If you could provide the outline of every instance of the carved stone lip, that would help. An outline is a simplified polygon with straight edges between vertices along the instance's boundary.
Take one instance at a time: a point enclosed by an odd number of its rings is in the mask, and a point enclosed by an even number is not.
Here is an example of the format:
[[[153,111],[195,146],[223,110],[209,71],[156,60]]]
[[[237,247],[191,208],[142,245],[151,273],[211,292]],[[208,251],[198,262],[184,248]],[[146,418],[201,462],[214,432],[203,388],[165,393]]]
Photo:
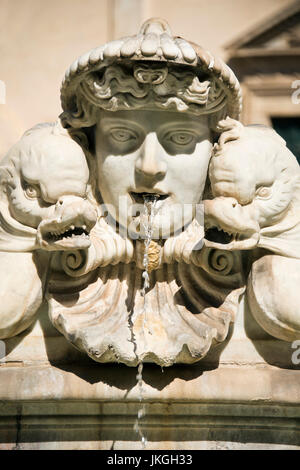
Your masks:
[[[136,204],[140,204],[144,205],[145,200],[147,197],[150,201],[152,199],[158,201],[164,201],[171,196],[169,195],[171,194],[160,192],[162,191],[151,189],[144,189],[140,190],[133,190],[129,192],[130,195],[133,200]]]

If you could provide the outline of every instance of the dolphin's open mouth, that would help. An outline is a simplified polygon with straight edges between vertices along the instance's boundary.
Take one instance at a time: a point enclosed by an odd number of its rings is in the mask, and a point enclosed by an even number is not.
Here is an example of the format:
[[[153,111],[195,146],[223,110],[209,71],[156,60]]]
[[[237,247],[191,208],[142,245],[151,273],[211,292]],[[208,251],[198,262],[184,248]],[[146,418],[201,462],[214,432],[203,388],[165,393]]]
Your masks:
[[[90,245],[89,233],[92,227],[88,224],[80,217],[79,219],[68,223],[64,222],[59,223],[53,220],[48,222],[46,220],[39,229],[39,237],[42,248],[50,250],[59,250],[82,249],[87,249]]]
[[[235,236],[233,233],[229,233],[220,228],[216,227],[211,227],[205,230],[205,239],[212,242],[223,244],[227,244],[235,240]]]
[[[226,227],[226,229],[217,224],[209,223],[205,223],[205,239],[211,242],[227,245],[233,242],[237,242],[245,240],[252,236],[252,232],[239,233],[233,230],[232,231]]]
[[[59,199],[56,204],[51,207],[49,211],[49,217],[41,221],[37,229],[37,241],[40,247],[47,251],[54,251],[83,250],[89,248],[91,244],[89,235],[97,220],[97,211],[93,205],[88,200],[75,196],[67,195]]]
[[[84,238],[89,237],[89,233],[86,229],[86,225],[81,226],[75,226],[72,224],[69,228],[61,230],[55,231],[51,231],[45,234],[44,239],[45,239],[49,242],[63,241],[65,239],[70,239],[68,238],[77,239],[82,237]]]
[[[212,248],[228,250],[244,250],[254,248],[258,243],[260,231],[260,227],[258,222],[253,215],[253,210],[252,206],[242,206],[236,199],[229,197],[224,197],[220,196],[212,200],[208,200],[204,201],[204,215],[205,237],[205,245]]]
[[[251,230],[246,231],[242,233],[235,232],[230,230],[226,227],[226,230],[219,225],[212,222],[205,222],[205,245],[212,248],[229,250],[246,249],[252,249],[257,245],[259,237],[259,233],[255,231]]]

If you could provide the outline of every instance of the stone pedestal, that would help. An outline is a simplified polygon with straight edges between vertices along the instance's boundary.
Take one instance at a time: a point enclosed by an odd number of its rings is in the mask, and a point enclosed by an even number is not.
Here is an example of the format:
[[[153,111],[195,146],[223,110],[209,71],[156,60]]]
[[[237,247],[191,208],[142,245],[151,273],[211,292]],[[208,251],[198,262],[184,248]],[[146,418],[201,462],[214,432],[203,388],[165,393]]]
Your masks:
[[[216,348],[203,360],[192,366],[180,365],[162,369],[155,365],[145,364],[143,374],[143,392],[146,414],[140,421],[143,432],[148,440],[147,449],[300,449],[300,370],[291,361],[293,350],[290,343],[273,339],[263,332],[251,317],[246,308],[241,304],[239,315],[230,339]],[[142,449],[134,426],[139,408],[139,389],[136,379],[137,369],[115,364],[97,364],[71,346],[64,337],[58,334],[48,321],[46,307],[42,307],[39,320],[30,333],[6,340],[7,357],[0,367],[0,449]]]

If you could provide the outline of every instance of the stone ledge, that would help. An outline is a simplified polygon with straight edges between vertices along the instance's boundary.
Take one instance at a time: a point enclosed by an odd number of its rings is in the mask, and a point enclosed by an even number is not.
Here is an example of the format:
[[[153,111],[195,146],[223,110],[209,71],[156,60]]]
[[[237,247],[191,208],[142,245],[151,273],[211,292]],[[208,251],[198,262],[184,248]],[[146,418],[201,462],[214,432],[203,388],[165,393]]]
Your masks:
[[[270,368],[255,369],[222,367],[208,371],[199,371],[197,367],[173,367],[162,373],[160,368],[148,365],[144,371],[144,395],[146,415],[141,421],[142,429],[149,442],[148,449],[209,449],[300,448],[300,406],[299,371]],[[2,365],[0,371],[0,448],[37,449],[135,449],[141,448],[133,427],[140,407],[139,392],[135,379],[136,371],[119,365],[109,366],[96,365],[90,368],[71,368],[67,371],[56,367],[46,366],[26,367]],[[89,383],[84,377],[89,377]]]
[[[260,368],[240,367],[221,367],[217,369],[204,371],[195,366],[173,367],[163,371],[158,367],[150,365],[145,365],[143,375],[144,380],[143,391],[145,401],[170,402],[231,403],[246,403],[296,405],[300,405],[299,371],[282,369],[271,367]],[[139,401],[139,391],[136,382],[136,369],[120,365],[98,365],[88,368],[68,365],[66,369],[50,366],[19,366],[11,367],[7,364],[0,367],[0,400],[6,402],[18,401],[87,400],[94,400],[106,402]]]
[[[204,440],[226,440],[230,441],[268,443],[300,445],[300,419],[280,418],[235,417],[210,415],[204,417],[200,415],[174,417],[169,415],[152,415],[149,407],[146,415],[141,424],[143,431],[150,441],[187,441],[192,442]],[[10,442],[18,440],[25,442],[44,442],[78,440],[105,441],[110,440],[125,441],[123,440],[136,441],[137,437],[134,428],[136,414],[130,415],[126,414],[122,416],[115,415],[87,416],[83,415],[71,416],[67,415],[45,416],[8,416],[0,419],[0,432],[1,442]],[[20,433],[17,437],[16,432]]]

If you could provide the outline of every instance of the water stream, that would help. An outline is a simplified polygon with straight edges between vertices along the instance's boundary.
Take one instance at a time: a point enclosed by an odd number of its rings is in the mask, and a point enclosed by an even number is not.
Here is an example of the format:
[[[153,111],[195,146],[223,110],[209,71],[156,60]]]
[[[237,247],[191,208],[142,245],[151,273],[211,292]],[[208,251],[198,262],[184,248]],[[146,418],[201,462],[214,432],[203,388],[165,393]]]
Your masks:
[[[141,406],[138,410],[138,412],[137,417],[135,421],[134,428],[135,432],[137,432],[140,438],[142,449],[145,449],[147,444],[147,439],[143,432],[141,428],[141,421],[144,416],[145,416],[146,412],[145,405],[143,402],[143,379],[142,375],[143,371],[143,362],[140,362],[138,366],[138,372],[136,376],[138,386],[139,390],[139,401]]]
[[[143,328],[145,331],[146,323],[146,294],[147,290],[150,286],[149,267],[149,248],[152,240],[153,232],[153,220],[155,213],[155,205],[158,197],[149,194],[144,196],[144,213],[142,218],[142,222],[144,231],[144,244],[143,267],[144,269],[142,274],[143,286],[142,284],[141,294],[144,299],[144,305],[143,312],[144,316],[143,323]],[[145,449],[147,444],[147,439],[141,428],[141,421],[146,413],[145,405],[143,402],[144,397],[143,394],[143,362],[141,361],[138,366],[138,372],[136,376],[139,392],[139,400],[141,405],[138,411],[137,417],[134,425],[134,429],[138,434],[140,438],[142,449]],[[150,334],[151,330],[149,330]]]
[[[149,249],[153,234],[153,220],[155,213],[155,207],[157,200],[156,195],[148,195],[144,197],[144,212],[142,221],[145,234],[144,237],[144,247],[143,266],[144,270],[142,274],[143,280],[143,285],[141,293],[144,298],[146,293],[146,292],[149,287]]]

